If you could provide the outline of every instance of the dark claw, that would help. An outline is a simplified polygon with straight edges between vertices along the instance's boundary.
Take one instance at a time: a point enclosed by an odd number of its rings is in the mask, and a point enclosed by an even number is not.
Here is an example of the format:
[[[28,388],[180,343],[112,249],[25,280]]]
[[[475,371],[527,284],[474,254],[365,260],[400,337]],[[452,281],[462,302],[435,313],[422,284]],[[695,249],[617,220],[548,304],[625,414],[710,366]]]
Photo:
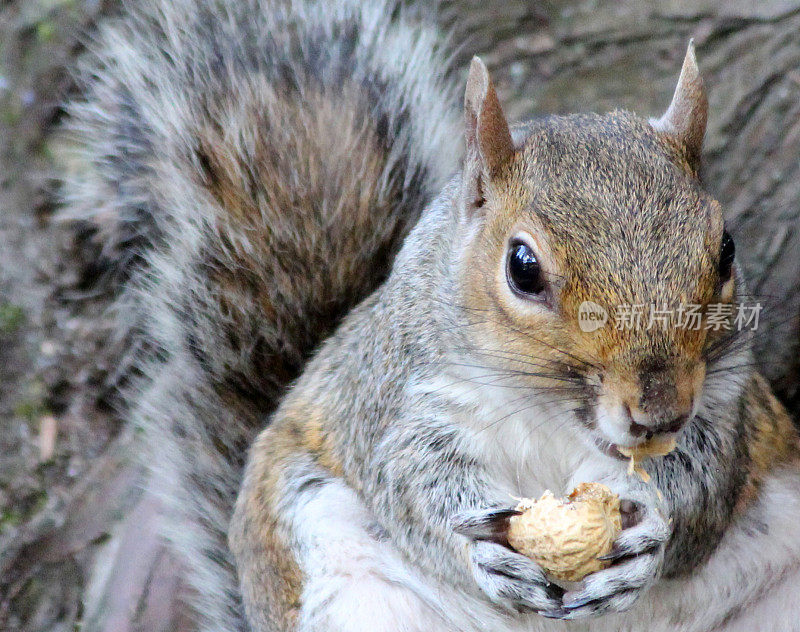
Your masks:
[[[494,511],[478,511],[468,513],[456,518],[453,525],[453,530],[457,533],[478,540],[488,540],[497,542],[504,545],[508,528],[508,519],[522,512],[513,509],[501,509]]]
[[[583,608],[589,608],[591,614],[600,614],[609,610],[609,606],[610,600],[614,597],[635,593],[637,589],[624,589],[614,594],[604,596],[597,598],[587,597],[585,596],[581,598],[577,592],[573,597],[568,592],[563,599],[563,609],[566,610],[571,619],[574,612]]]
[[[606,554],[600,556],[596,559],[603,561],[614,561],[626,555],[623,551],[615,546],[612,546],[612,549]]]
[[[661,543],[657,541],[645,541],[641,548],[634,553],[617,547],[616,545],[613,546],[610,552],[597,558],[602,561],[609,561],[616,562],[625,559],[635,557],[641,555],[647,555],[658,549]]]

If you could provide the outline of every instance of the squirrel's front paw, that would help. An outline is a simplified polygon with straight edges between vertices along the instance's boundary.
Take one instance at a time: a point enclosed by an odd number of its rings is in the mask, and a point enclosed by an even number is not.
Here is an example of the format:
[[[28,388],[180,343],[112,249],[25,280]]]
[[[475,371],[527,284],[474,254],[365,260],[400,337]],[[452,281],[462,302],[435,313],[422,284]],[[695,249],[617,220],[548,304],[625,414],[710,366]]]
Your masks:
[[[507,609],[520,612],[527,611],[546,612],[560,610],[563,590],[556,585],[549,582],[541,568],[531,560],[499,544],[490,541],[480,540],[471,544],[470,557],[473,575],[482,592],[494,603]]]
[[[557,618],[574,619],[606,613],[626,611],[658,578],[663,564],[666,544],[670,534],[669,524],[661,508],[663,504],[653,488],[639,493],[625,495],[634,499],[622,500],[621,507],[623,514],[623,530],[615,542],[611,552],[603,558],[613,560],[609,568],[588,575],[581,583],[580,587],[564,594],[562,611],[547,614]]]
[[[470,538],[470,558],[472,574],[481,591],[494,603],[509,610],[519,612],[530,611],[543,612],[560,611],[563,591],[560,587],[548,581],[542,569],[532,560],[507,548],[505,541],[509,517],[520,512],[514,510],[491,510],[484,512],[477,512],[461,516],[456,522],[455,528],[457,532]]]

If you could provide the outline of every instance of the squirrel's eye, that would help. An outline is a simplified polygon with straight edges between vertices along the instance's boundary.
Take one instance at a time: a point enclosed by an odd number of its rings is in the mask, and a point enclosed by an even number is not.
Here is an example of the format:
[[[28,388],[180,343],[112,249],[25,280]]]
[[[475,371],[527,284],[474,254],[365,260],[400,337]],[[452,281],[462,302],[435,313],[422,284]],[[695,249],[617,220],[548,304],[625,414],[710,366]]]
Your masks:
[[[721,283],[725,283],[731,278],[733,261],[735,256],[735,245],[733,240],[727,231],[724,231],[721,243],[719,265],[719,275]]]
[[[512,289],[519,293],[532,295],[539,294],[546,288],[539,263],[534,252],[527,244],[520,242],[513,242],[510,248],[507,269],[508,282]]]

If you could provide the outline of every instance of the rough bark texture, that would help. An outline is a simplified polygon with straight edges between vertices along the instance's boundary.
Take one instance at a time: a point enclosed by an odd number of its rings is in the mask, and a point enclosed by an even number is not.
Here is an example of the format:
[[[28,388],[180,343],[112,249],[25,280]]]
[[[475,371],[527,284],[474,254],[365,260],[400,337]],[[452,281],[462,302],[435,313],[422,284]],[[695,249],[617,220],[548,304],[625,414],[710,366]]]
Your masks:
[[[79,622],[85,630],[191,630],[178,605],[180,574],[156,540],[146,536],[158,519],[158,502],[138,491],[139,469],[130,457],[136,443],[114,410],[113,388],[120,379],[114,370],[125,343],[111,338],[113,316],[105,313],[116,285],[83,227],[62,226],[53,220],[50,170],[67,167],[60,158],[65,141],[54,132],[59,102],[71,91],[69,72],[83,32],[91,33],[92,23],[118,6],[114,0],[11,0],[0,6],[0,630],[70,630]],[[707,186],[723,204],[754,299],[765,305],[757,339],[760,363],[797,419],[800,414],[800,325],[800,1],[619,1],[444,0],[442,23],[458,47],[457,57],[464,72],[473,53],[483,55],[512,120],[537,114],[626,108],[655,117],[667,107],[688,39],[694,37],[711,104],[704,173]]]

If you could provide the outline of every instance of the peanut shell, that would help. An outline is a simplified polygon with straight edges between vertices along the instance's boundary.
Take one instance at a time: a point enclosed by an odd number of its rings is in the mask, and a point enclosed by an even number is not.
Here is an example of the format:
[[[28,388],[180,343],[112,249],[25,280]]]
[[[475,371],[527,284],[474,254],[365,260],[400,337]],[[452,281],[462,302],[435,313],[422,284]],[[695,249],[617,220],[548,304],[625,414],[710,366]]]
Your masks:
[[[556,499],[550,491],[546,491],[539,500],[523,499],[516,508],[524,513],[510,519],[508,535],[509,544],[517,551],[534,560],[555,580],[578,581],[590,573],[607,567],[611,563],[597,558],[608,553],[621,530],[621,521],[618,496],[605,486],[598,483],[582,483],[576,487],[567,499]]]
[[[619,452],[630,459],[629,468],[629,474],[637,473],[647,483],[650,478],[646,471],[637,465],[641,460],[647,458],[663,456],[673,451],[676,445],[676,439],[674,435],[669,436],[656,436],[642,444],[632,448],[618,447]]]

